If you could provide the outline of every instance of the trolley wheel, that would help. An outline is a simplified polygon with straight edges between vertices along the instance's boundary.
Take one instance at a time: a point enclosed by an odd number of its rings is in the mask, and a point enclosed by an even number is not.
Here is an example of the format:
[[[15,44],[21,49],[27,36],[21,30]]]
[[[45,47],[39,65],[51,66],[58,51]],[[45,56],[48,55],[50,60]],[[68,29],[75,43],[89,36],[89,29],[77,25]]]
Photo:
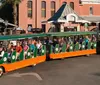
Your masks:
[[[4,72],[4,71],[3,67],[0,67],[0,77],[2,77],[2,76]]]
[[[32,66],[33,67],[37,65],[35,64],[34,64],[30,66]]]
[[[29,66],[27,67],[34,67],[38,64],[34,64]]]
[[[91,55],[89,54],[85,55],[88,57]]]

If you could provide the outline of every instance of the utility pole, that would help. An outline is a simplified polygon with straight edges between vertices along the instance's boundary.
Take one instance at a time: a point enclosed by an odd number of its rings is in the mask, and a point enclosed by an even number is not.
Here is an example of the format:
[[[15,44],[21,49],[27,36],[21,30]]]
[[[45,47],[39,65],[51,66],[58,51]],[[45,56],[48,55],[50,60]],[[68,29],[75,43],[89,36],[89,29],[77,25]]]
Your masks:
[[[98,42],[99,34],[100,30],[98,29],[100,29],[99,24],[99,22],[96,23],[97,30],[96,28],[97,34],[97,40]]]
[[[35,28],[37,28],[37,0],[35,0]]]

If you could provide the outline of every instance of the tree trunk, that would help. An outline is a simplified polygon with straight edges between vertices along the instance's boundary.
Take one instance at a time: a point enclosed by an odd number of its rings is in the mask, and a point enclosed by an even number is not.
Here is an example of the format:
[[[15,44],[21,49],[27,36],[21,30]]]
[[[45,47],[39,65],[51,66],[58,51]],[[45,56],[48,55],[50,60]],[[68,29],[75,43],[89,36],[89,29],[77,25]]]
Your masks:
[[[17,25],[18,24],[17,21],[17,5],[15,4],[13,4],[13,12],[14,24]]]

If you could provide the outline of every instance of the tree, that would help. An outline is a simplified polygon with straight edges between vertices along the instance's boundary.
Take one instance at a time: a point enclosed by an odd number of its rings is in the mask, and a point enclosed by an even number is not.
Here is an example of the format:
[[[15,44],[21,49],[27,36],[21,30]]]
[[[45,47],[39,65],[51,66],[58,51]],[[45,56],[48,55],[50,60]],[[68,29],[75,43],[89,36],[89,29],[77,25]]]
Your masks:
[[[2,3],[6,0],[0,0],[0,3]]]
[[[0,0],[0,8],[1,8],[5,1],[6,0]]]
[[[18,24],[17,17],[17,7],[22,0],[6,0],[6,3],[8,3],[12,4],[13,9],[13,13],[14,23],[16,26]]]

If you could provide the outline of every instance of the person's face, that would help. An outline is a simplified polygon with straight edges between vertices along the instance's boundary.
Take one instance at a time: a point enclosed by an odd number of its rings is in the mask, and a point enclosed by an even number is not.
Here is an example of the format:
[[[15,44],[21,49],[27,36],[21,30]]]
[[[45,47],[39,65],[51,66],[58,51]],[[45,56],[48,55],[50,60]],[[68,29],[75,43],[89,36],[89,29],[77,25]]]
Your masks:
[[[88,38],[88,36],[85,37]]]
[[[20,43],[17,43],[17,46],[20,46]]]
[[[27,42],[30,44],[33,42],[30,40]]]
[[[35,43],[35,40],[31,41],[34,43]]]

